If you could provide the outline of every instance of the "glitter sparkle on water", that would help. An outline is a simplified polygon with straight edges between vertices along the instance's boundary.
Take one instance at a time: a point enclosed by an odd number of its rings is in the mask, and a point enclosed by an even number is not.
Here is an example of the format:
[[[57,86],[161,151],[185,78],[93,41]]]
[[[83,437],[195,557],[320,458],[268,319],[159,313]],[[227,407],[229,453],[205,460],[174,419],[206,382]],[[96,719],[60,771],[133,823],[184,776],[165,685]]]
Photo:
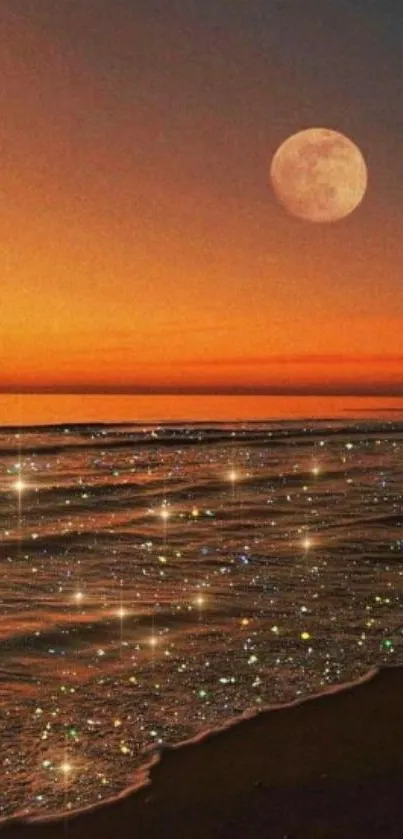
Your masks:
[[[208,425],[59,428],[50,430],[0,431],[3,470],[1,554],[4,559],[0,582],[2,651],[5,680],[0,732],[3,748],[0,817],[20,813],[43,815],[88,806],[119,793],[132,783],[133,772],[149,759],[149,751],[163,743],[178,743],[209,727],[216,728],[243,712],[317,693],[336,683],[353,680],[380,663],[403,663],[402,601],[403,543],[400,521],[403,498],[403,422],[344,421]]]

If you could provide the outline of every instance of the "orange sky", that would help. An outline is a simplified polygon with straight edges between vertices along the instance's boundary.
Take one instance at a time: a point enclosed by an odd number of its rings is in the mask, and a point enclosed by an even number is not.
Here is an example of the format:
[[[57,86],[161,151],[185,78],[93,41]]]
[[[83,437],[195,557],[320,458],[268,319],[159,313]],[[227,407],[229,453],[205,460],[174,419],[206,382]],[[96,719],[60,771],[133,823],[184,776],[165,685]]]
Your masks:
[[[205,28],[190,35],[186,28],[131,9],[125,2],[110,18],[97,17],[94,2],[87,5],[90,38],[75,0],[56,16],[40,14],[33,20],[14,13],[18,2],[2,15],[0,64],[6,120],[0,126],[2,153],[0,226],[2,264],[0,389],[4,391],[95,391],[330,392],[403,393],[402,366],[403,285],[401,279],[401,237],[403,205],[391,188],[390,164],[396,149],[396,132],[374,117],[373,127],[357,115],[357,100],[343,100],[342,48],[332,84],[335,97],[326,110],[327,93],[309,73],[304,81],[313,101],[307,110],[294,86],[299,52],[292,62],[280,50],[268,60],[255,41],[233,26],[221,42],[206,47]],[[334,225],[312,225],[290,218],[276,202],[267,182],[270,158],[281,140],[294,130],[316,123],[327,124],[352,136],[365,153],[369,169],[369,191],[362,206],[349,218]],[[346,64],[358,51],[354,42],[343,46]],[[357,53],[364,73],[370,41]],[[401,160],[396,162],[396,177],[403,167]]]

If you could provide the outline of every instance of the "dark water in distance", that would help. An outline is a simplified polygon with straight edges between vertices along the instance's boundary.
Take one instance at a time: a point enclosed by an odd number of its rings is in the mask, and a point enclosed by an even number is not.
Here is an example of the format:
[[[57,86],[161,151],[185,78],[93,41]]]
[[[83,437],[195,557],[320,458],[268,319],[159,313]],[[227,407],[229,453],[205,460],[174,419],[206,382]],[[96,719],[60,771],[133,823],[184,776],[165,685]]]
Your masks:
[[[206,727],[216,727],[245,710],[318,692],[332,684],[353,679],[380,663],[403,663],[403,422],[388,413],[389,419],[297,420],[245,423],[90,425],[0,430],[1,577],[0,586],[1,817],[18,812],[38,814],[78,808],[108,797],[127,787],[152,748],[164,742],[179,742]]]

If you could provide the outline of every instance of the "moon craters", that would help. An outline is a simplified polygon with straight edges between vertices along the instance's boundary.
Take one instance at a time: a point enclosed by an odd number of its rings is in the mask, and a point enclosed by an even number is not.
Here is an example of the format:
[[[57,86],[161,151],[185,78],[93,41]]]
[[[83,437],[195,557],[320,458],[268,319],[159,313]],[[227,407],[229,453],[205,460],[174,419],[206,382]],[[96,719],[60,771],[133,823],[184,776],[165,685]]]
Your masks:
[[[368,176],[366,163],[358,146],[343,134],[332,130],[320,128],[311,128],[292,135],[280,146],[273,158],[270,173],[274,191],[278,199],[293,216],[314,222],[332,222],[346,217],[360,204],[366,192]]]

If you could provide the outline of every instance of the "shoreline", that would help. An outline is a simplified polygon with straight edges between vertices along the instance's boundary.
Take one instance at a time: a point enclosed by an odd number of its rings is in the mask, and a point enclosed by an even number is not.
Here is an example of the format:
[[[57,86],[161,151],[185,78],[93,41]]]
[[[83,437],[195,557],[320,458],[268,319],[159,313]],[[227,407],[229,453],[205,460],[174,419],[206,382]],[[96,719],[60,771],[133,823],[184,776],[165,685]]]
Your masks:
[[[191,739],[155,751],[137,776],[136,783],[113,798],[67,814],[7,819],[0,824],[0,839],[58,839],[67,834],[72,839],[99,837],[163,836],[224,837],[226,826],[235,818],[231,835],[237,837],[238,824],[246,818],[249,826],[243,836],[257,836],[259,828],[254,832],[254,822],[262,816],[272,818],[274,831],[277,816],[273,813],[273,798],[278,803],[284,799],[285,812],[280,817],[294,816],[286,802],[299,800],[303,809],[313,797],[336,796],[344,789],[344,798],[354,791],[353,800],[359,803],[359,793],[368,788],[368,802],[380,801],[380,790],[392,792],[403,780],[403,668],[391,666],[372,670],[356,681],[333,686],[324,692],[283,705],[273,705],[233,718],[220,728],[201,732]],[[386,809],[391,813],[393,809],[389,801]],[[394,800],[397,806],[400,799],[395,795]],[[350,837],[362,835],[356,832]]]

